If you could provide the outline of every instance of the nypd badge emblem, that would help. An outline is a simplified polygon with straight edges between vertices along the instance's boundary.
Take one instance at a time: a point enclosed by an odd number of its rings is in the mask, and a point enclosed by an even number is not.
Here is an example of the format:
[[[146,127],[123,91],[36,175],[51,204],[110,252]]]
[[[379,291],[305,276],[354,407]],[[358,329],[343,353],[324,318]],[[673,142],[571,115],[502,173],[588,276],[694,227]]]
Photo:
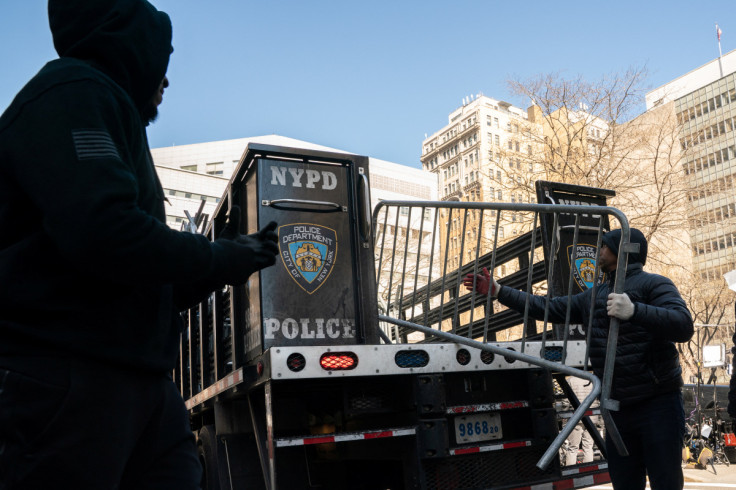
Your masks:
[[[320,225],[305,223],[296,223],[279,227],[279,248],[282,261],[292,279],[305,291],[309,294],[314,293],[326,281],[333,269],[337,252],[337,236],[334,230]]]
[[[574,279],[581,291],[592,288],[595,282],[596,254],[596,246],[588,244],[578,244],[576,250],[574,263],[572,263],[573,253],[573,245],[568,245],[567,250],[568,263]],[[599,279],[602,279],[603,274],[599,271]]]

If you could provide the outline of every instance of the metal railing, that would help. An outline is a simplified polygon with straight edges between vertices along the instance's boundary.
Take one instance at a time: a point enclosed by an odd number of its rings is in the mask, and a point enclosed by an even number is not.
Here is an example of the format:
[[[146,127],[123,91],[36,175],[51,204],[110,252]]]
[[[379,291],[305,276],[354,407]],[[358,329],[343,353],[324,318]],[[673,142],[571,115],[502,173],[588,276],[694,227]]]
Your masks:
[[[628,454],[609,412],[618,409],[618,402],[610,398],[611,387],[620,320],[611,317],[604,369],[600,379],[590,372],[565,365],[566,348],[570,340],[571,298],[580,279],[572,276],[582,271],[575,265],[582,232],[588,242],[595,240],[594,271],[588,285],[592,290],[587,327],[592,323],[596,292],[601,275],[598,265],[599,252],[607,218],[614,218],[622,230],[613,291],[623,293],[628,253],[636,252],[637,244],[631,244],[629,224],[624,214],[613,207],[471,202],[381,201],[373,212],[379,301],[385,313],[378,316],[384,327],[384,341],[449,341],[519,360],[558,373],[590,381],[593,387],[589,395],[583,400],[536,465],[541,469],[547,468],[561,446],[596,398],[600,398],[601,411],[608,433],[620,454]],[[494,301],[489,295],[483,296],[464,291],[463,278],[468,274],[479,274],[484,267],[503,285],[530,292],[545,292],[545,306],[540,332],[538,322],[530,316],[530,301],[527,295],[523,312],[508,310],[494,312]],[[569,258],[568,299],[564,324],[549,325],[549,304],[552,294],[553,271],[561,257]],[[543,353],[548,340],[562,341],[563,350],[560,363],[525,353],[526,342],[541,339]],[[521,343],[520,353],[489,344],[501,335]],[[562,234],[572,235],[571,256],[559,253]],[[544,220],[550,224],[546,243],[542,232]],[[424,339],[410,339],[413,332],[424,333]],[[567,224],[574,218],[574,224],[560,225],[561,215]],[[584,367],[588,366],[588,354],[586,349]],[[586,327],[588,346],[591,329]]]

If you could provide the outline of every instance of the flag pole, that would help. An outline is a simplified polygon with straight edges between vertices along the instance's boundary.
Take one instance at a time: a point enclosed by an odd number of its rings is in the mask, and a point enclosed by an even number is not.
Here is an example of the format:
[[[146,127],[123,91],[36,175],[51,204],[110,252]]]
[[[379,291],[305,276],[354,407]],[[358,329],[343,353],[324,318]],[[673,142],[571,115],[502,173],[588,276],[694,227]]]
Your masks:
[[[718,25],[718,23],[716,23],[716,30],[718,43],[719,53],[719,58],[718,58],[720,73],[720,77],[723,78],[722,56],[721,43],[721,36],[722,32]]]

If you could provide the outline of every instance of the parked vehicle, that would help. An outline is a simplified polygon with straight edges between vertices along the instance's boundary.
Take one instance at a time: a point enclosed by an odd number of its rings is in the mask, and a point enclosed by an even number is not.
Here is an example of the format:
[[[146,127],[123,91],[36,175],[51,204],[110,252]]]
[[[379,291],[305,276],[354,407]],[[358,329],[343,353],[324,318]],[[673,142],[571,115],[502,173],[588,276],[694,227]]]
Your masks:
[[[606,192],[573,186],[538,185],[539,196],[565,195],[578,201],[578,205],[463,202],[382,202],[371,215],[368,159],[361,156],[249,144],[205,233],[214,240],[224,225],[229,207],[238,204],[244,211],[241,232],[251,233],[272,219],[278,223],[280,255],[277,264],[252,276],[247,284],[214,292],[204,303],[184,313],[187,323],[175,379],[187,404],[205,470],[204,488],[265,488],[269,489],[346,488],[386,489],[517,488],[580,488],[609,481],[606,460],[563,468],[556,453],[566,437],[559,423],[559,392],[578,410],[566,414],[576,423],[588,409],[592,400],[579,401],[570,392],[564,376],[594,377],[583,369],[588,363],[584,327],[572,325],[544,325],[507,310],[495,312],[493,303],[461,291],[462,277],[481,268],[509,271],[499,281],[515,287],[538,288],[541,283],[584,287],[595,285],[597,249],[609,215],[625,221],[623,215],[605,206]],[[447,242],[451,234],[467,237],[471,220],[475,230],[483,230],[483,218],[498,220],[504,212],[530,215],[529,231],[500,246],[497,225],[494,236],[473,235],[474,247],[453,247],[464,259],[453,265]],[[607,395],[605,382],[596,379],[597,394]]]

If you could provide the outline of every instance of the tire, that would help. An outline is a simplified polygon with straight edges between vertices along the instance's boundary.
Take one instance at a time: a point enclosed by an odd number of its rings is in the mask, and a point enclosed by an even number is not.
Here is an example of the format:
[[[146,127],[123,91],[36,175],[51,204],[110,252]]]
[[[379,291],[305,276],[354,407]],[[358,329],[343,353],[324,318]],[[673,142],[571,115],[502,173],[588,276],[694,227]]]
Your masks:
[[[203,490],[220,490],[220,486],[217,451],[217,442],[214,425],[207,425],[200,430],[198,436],[198,451],[199,457],[203,470],[201,486]]]

